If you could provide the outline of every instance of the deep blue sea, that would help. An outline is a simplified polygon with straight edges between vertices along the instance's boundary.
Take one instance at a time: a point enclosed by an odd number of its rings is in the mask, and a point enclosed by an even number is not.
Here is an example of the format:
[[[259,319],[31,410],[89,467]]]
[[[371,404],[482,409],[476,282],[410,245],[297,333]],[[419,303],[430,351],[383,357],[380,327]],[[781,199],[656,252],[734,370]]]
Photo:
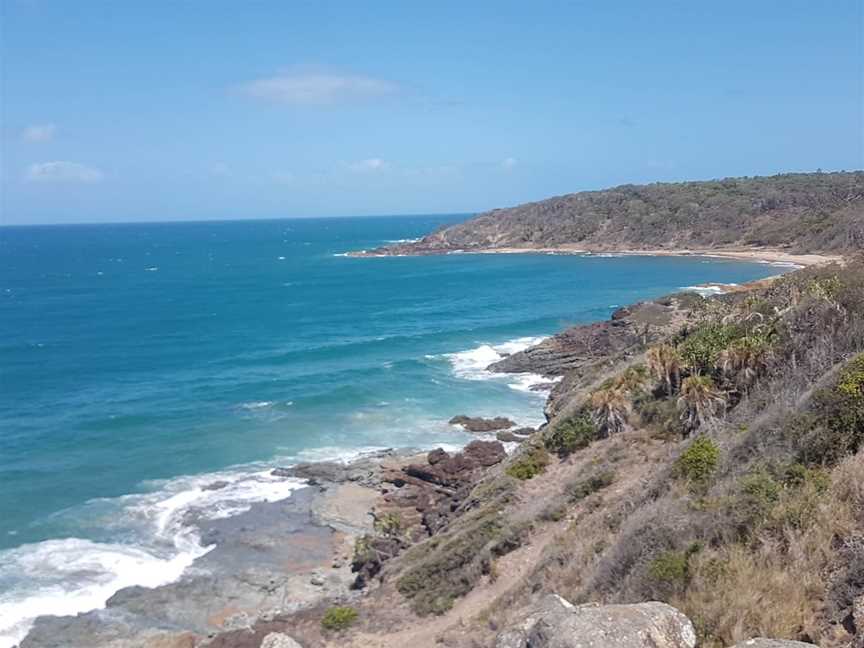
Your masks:
[[[38,613],[73,613],[100,606],[118,588],[132,584],[155,585],[175,579],[202,550],[183,517],[195,510],[212,517],[232,515],[255,501],[283,499],[299,484],[270,477],[269,468],[302,460],[346,457],[375,447],[461,445],[470,437],[446,423],[453,414],[504,415],[529,426],[541,423],[544,394],[530,391],[538,376],[498,376],[484,370],[488,363],[572,324],[608,317],[614,307],[708,281],[738,283],[783,271],[771,265],[696,258],[529,255],[456,255],[408,258],[347,258],[341,253],[419,236],[462,217],[410,217],[0,228],[0,646],[10,646]],[[230,485],[217,490],[201,489],[219,479]]]

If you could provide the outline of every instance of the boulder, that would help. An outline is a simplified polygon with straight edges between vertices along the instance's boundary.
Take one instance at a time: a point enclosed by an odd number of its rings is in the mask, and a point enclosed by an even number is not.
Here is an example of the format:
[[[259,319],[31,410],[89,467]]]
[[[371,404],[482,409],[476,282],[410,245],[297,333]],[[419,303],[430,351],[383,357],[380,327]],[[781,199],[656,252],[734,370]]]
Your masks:
[[[500,633],[496,639],[495,648],[694,648],[696,644],[696,635],[692,624],[686,616],[676,609],[664,603],[654,602],[626,605],[602,605],[592,604],[575,606],[555,594],[546,597],[518,624]]]
[[[530,434],[521,434],[520,431],[499,431],[496,435],[497,440],[503,443],[511,442],[520,443],[529,438]],[[530,428],[522,428],[525,429],[532,429]]]
[[[856,639],[858,642],[854,647],[864,646],[864,595],[860,595],[853,600],[852,609],[852,619],[856,635]]]
[[[731,648],[814,648],[815,644],[801,642],[797,641],[777,639],[753,638],[736,644]]]
[[[302,646],[291,637],[283,633],[273,632],[265,636],[261,644],[261,648],[302,648]]]
[[[431,451],[427,454],[427,461],[430,465],[434,465],[446,459],[450,458],[450,454],[441,448],[438,448]]]
[[[470,417],[463,415],[459,415],[450,419],[449,423],[452,425],[460,425],[466,430],[470,432],[480,433],[489,432],[511,428],[517,425],[511,420],[504,417],[496,417],[492,419],[488,419],[480,417]]]
[[[386,537],[367,537],[361,550],[355,551],[351,566],[351,570],[356,576],[351,588],[357,590],[365,588],[374,577],[380,572],[384,562],[400,553],[406,545],[400,538]]]
[[[506,452],[502,444],[497,441],[481,441],[477,440],[470,443],[466,446],[462,453],[464,456],[477,465],[484,467],[488,467],[501,462],[507,457]]]

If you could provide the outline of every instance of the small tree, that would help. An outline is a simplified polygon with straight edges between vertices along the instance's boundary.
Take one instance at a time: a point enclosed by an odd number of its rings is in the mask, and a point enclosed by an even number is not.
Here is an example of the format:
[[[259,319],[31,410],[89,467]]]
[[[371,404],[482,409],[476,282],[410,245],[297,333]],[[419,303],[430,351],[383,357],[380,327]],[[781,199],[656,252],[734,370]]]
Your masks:
[[[690,432],[714,417],[725,406],[726,398],[722,391],[718,390],[710,377],[702,375],[694,375],[684,379],[681,384],[678,406],[687,431]]]
[[[760,335],[749,335],[732,342],[718,357],[718,367],[724,374],[730,378],[737,388],[747,391],[757,376],[766,370],[771,354],[771,348],[767,337]]]
[[[591,399],[592,416],[602,436],[607,436],[619,433],[624,427],[632,407],[631,402],[623,390],[611,386],[592,392]]]
[[[682,362],[681,357],[677,350],[673,346],[666,344],[662,344],[658,346],[650,348],[646,354],[647,365],[649,370],[654,377],[664,385],[667,396],[671,396],[675,387],[680,381],[680,374]]]
[[[626,394],[634,394],[643,391],[648,381],[648,373],[644,365],[634,365],[626,369],[613,380],[613,386]]]

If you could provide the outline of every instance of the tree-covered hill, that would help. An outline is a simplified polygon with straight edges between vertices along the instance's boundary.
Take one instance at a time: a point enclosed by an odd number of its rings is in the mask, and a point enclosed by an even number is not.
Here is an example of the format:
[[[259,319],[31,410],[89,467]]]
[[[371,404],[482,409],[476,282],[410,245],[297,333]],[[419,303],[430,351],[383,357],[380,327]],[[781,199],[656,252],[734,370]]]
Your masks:
[[[384,250],[399,253],[424,253],[509,247],[582,247],[589,250],[714,248],[743,246],[781,248],[794,253],[817,252],[842,253],[864,248],[864,171],[825,173],[802,173],[693,182],[626,185],[604,190],[574,193],[505,209],[496,209],[431,234],[418,242]]]

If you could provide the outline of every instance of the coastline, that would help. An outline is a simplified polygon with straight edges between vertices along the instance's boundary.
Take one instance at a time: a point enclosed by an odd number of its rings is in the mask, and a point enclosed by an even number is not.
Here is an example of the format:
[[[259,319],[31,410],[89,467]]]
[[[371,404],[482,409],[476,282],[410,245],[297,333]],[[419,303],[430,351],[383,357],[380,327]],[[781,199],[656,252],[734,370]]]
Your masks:
[[[509,247],[437,249],[416,247],[412,250],[412,244],[390,248],[386,247],[376,250],[344,253],[346,256],[360,257],[415,256],[442,254],[552,254],[587,256],[600,256],[604,255],[625,256],[692,257],[704,257],[787,265],[791,268],[822,265],[836,262],[843,263],[843,255],[807,254],[796,254],[773,248],[676,248],[639,249],[606,247],[588,247],[572,245],[549,247]]]
[[[287,479],[306,479],[306,484],[281,501],[255,503],[248,511],[220,521],[210,521],[200,527],[202,544],[210,540],[216,549],[200,558],[177,581],[150,589],[136,586],[119,590],[109,600],[106,607],[72,617],[41,617],[35,632],[20,645],[25,648],[49,646],[48,636],[82,636],[80,645],[102,637],[93,633],[93,627],[117,622],[117,615],[127,616],[127,610],[152,610],[160,606],[179,627],[193,627],[198,634],[241,630],[272,615],[266,610],[259,616],[251,616],[242,609],[240,602],[279,609],[280,613],[295,614],[333,600],[352,600],[360,594],[351,591],[350,556],[355,538],[372,528],[371,512],[380,496],[380,477],[384,471],[400,469],[418,457],[416,449],[378,451],[342,463],[344,474],[330,478],[316,473],[331,471],[336,462],[317,462],[301,466],[313,466],[311,477],[297,473],[298,466],[282,469]],[[130,637],[149,636],[152,627],[131,627]],[[484,253],[538,253],[538,249],[492,250]],[[184,600],[179,616],[169,608]],[[193,609],[195,605],[208,611],[206,616]],[[567,254],[585,254],[572,249]],[[542,403],[549,404],[548,392]],[[639,250],[634,255],[650,255]]]

